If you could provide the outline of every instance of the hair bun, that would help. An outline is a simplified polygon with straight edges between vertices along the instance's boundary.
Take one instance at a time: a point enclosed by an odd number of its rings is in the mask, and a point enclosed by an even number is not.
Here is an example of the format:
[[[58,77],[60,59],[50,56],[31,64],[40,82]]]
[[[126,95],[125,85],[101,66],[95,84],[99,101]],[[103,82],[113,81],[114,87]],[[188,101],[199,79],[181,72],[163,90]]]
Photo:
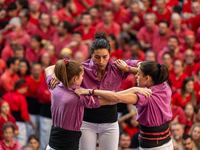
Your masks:
[[[103,39],[107,40],[107,36],[105,32],[101,30],[95,33],[95,39]]]

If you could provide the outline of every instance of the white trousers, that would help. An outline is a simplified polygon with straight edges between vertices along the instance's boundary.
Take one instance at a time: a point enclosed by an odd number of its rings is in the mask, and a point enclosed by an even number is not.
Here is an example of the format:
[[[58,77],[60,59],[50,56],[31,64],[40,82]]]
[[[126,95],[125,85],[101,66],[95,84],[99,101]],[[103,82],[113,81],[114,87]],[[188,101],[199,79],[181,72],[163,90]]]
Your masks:
[[[52,123],[52,119],[50,118],[45,117],[41,116],[39,116],[40,133],[40,149],[43,150],[44,150],[47,145],[48,144],[51,130]]]
[[[36,129],[32,129],[34,128],[30,125],[31,124],[27,122],[26,124],[27,132],[27,138],[28,140],[29,136],[33,134],[34,135],[38,136],[39,138],[39,115],[37,115],[29,114],[31,119],[36,126]]]
[[[172,140],[169,141],[169,142],[161,146],[156,147],[152,148],[143,148],[139,147],[139,150],[174,150]]]
[[[52,148],[51,148],[48,144],[46,150],[56,150]]]
[[[26,123],[25,122],[21,122],[17,121],[16,123],[18,127],[19,134],[15,136],[15,139],[20,143],[23,145],[26,145],[26,139],[27,141],[26,137],[27,133],[26,128]]]
[[[116,150],[118,149],[119,133],[119,127],[118,122],[112,123],[92,123],[83,121],[81,129],[82,135],[80,139],[80,143],[79,150],[95,150],[96,148],[97,137],[97,133],[99,133],[99,137],[98,142],[99,140],[99,146],[100,150]]]

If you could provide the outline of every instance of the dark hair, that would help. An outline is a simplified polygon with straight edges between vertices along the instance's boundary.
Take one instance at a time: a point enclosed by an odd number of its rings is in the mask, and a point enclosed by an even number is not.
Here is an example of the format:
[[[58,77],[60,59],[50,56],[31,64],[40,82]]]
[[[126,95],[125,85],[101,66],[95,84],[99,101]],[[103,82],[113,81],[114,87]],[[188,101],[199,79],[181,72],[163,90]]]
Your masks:
[[[177,13],[180,14],[182,10],[182,7],[179,5],[174,5],[172,9],[172,11]]]
[[[40,35],[34,35],[30,38],[33,39],[37,40],[40,44],[40,47],[42,47],[42,39]]]
[[[16,57],[9,57],[6,63],[8,68],[9,68],[11,64],[14,64],[17,59],[18,61],[18,58]]]
[[[33,147],[29,145],[26,145],[22,147],[21,150],[26,150],[27,148],[31,148],[33,150]]]
[[[55,74],[58,79],[65,85],[69,88],[69,83],[72,79],[74,76],[78,76],[79,78],[81,71],[82,73],[83,69],[81,63],[77,61],[73,60],[69,60],[69,61],[66,66],[65,64],[65,60],[60,60],[56,63],[55,68]]]
[[[163,59],[165,55],[169,55],[172,59],[172,56],[170,52],[165,52],[162,56]]]
[[[140,46],[138,42],[136,41],[131,41],[129,44],[130,47],[135,46],[137,46],[137,48],[140,48]]]
[[[126,32],[124,32],[124,31],[120,33],[119,36],[120,38],[121,36],[122,41],[123,39],[125,43],[128,44],[129,44],[129,43],[131,39],[130,35]]]
[[[15,129],[16,129],[15,125],[11,122],[7,122],[3,124],[2,129],[3,133],[7,128],[12,128],[14,134]]]
[[[169,76],[169,72],[167,67],[163,64],[160,64],[154,61],[145,61],[140,64],[140,68],[144,75],[147,76],[147,75],[151,76],[151,77],[153,81],[154,85],[160,84],[168,80]]]
[[[19,11],[22,12],[26,15],[24,15],[29,21],[30,17],[28,9],[23,9]]]
[[[165,23],[169,29],[169,22],[167,20],[164,20],[160,21],[159,25],[161,23]]]
[[[190,102],[188,102],[187,104],[186,102],[185,109],[188,105],[192,105],[194,111],[195,109],[194,105]]]
[[[5,11],[7,12],[6,8],[2,7],[1,9],[0,7],[0,11],[4,10]]]
[[[169,37],[168,40],[168,41],[173,38],[173,39],[177,39],[176,40],[179,45],[179,40],[177,36],[173,35]]]
[[[12,48],[14,49],[12,50],[16,51],[20,50],[24,50],[24,47],[20,45],[18,45]]]
[[[200,69],[198,69],[197,74],[197,76],[200,72]]]
[[[62,0],[62,6],[65,7],[67,3],[70,3],[72,1],[70,0]]]
[[[28,143],[29,142],[33,139],[37,140],[39,143],[39,139],[38,136],[34,135],[30,135],[28,139]]]
[[[16,6],[15,2],[10,2],[7,7],[8,12],[9,11],[16,10],[17,8],[17,4]]]
[[[66,21],[62,21],[63,23],[63,28],[66,29],[68,33],[72,33],[73,26],[70,22]]]
[[[49,16],[49,14],[47,13],[41,12],[39,16],[39,20],[42,19],[42,15],[45,14]]]
[[[155,57],[156,60],[156,54],[154,50],[150,49],[148,49],[145,53],[145,58],[148,52],[150,52],[154,53]]]
[[[26,71],[26,75],[30,75],[30,65],[27,59],[26,58],[22,58],[20,61],[21,64],[22,62],[26,63],[28,70]],[[20,75],[20,72],[18,72],[18,75]]]
[[[113,13],[111,9],[110,8],[106,8],[104,11],[104,13],[107,12],[112,12]]]
[[[193,78],[189,77],[187,78],[185,78],[183,82],[183,84],[181,88],[181,93],[182,97],[185,97],[186,91],[186,85],[188,82],[193,81],[194,82]],[[191,102],[194,106],[196,103],[196,95],[194,91],[190,94],[192,94],[191,101]]]
[[[90,11],[92,9],[97,9],[98,11],[98,7],[96,6],[91,6],[88,11]]]
[[[127,136],[131,137],[130,136],[127,132],[122,132],[120,135],[120,140],[122,135]]]
[[[107,49],[110,54],[110,45],[107,39],[107,36],[105,32],[103,31],[99,31],[95,33],[95,39],[92,43],[90,47],[90,51],[92,55],[93,54],[95,50],[102,49]]]
[[[24,0],[17,0],[20,5],[22,5],[23,10],[24,9],[27,9],[28,7],[28,1]]]
[[[114,34],[109,34],[108,37],[109,37],[113,40],[115,41],[115,48],[116,48],[120,47],[118,45],[117,39]]]
[[[187,140],[189,137],[193,142],[193,138],[188,134],[184,134],[182,138],[182,140]]]
[[[84,11],[81,15],[81,17],[82,19],[84,15],[89,15],[91,18],[92,20],[92,18],[91,14],[87,11],[85,13]]]
[[[175,60],[174,64],[176,61],[180,61],[181,63],[181,65],[184,69],[185,65],[185,64],[183,60],[179,59]]]
[[[15,84],[14,86],[14,90],[16,90],[22,85],[26,83],[26,80],[24,79],[19,79]]]
[[[200,108],[200,104],[199,104],[195,106],[194,111],[196,114],[199,112]]]
[[[82,33],[79,31],[75,31],[71,34],[75,35],[73,34],[79,34],[82,38]]]
[[[35,65],[40,65],[42,67],[41,63],[39,62],[33,62],[31,66],[32,69]]]

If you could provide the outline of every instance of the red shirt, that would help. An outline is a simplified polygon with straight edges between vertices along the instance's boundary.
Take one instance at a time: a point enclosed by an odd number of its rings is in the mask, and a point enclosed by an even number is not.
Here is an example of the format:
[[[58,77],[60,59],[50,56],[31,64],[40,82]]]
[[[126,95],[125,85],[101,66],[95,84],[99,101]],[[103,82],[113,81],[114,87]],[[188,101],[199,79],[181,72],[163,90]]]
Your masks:
[[[178,120],[180,124],[186,124],[187,122],[187,121],[183,108],[181,108],[181,107],[176,105],[172,105],[171,111],[172,109],[172,115],[173,115],[171,120],[174,120],[177,115],[178,117],[179,115]]]
[[[74,30],[76,31],[80,31],[82,34],[83,38],[82,39],[83,41],[88,40],[94,40],[94,36],[96,32],[96,28],[92,26],[90,28],[88,32],[89,33],[85,33],[83,29],[83,26],[82,25],[78,27]]]
[[[39,28],[41,27],[37,26],[37,30],[35,31],[35,35],[40,35],[42,39],[49,40],[50,40],[55,33],[56,33],[57,29],[55,27],[51,26],[50,25],[47,31],[48,32],[44,32]]]
[[[20,115],[21,117],[24,121],[28,121],[30,118],[30,117],[28,113],[28,108],[26,99],[23,95],[16,91],[11,91],[13,92],[9,92],[4,95],[3,96],[2,98],[9,103],[10,107],[10,110],[13,111],[20,111]]]
[[[131,127],[130,129],[129,125],[125,125],[127,126],[125,127],[124,132],[128,133],[130,136],[132,140],[133,135],[139,131],[139,128],[135,127]]]
[[[171,11],[168,9],[166,9],[166,13],[164,14],[160,14],[156,11],[153,13],[156,15],[157,19],[157,24],[158,24],[161,22],[159,21],[166,20],[170,23],[171,21]]]
[[[18,81],[20,79],[18,75],[16,73],[12,74],[7,69],[2,75],[0,79],[0,88],[3,94],[4,93],[5,93],[13,90],[14,86],[17,80]]]
[[[12,47],[11,48],[10,44],[9,44],[5,46],[2,51],[1,55],[2,59],[6,62],[8,58],[14,56],[14,53]]]
[[[169,0],[169,2],[167,2],[165,7],[171,11],[174,5],[179,5],[179,1],[177,0]]]
[[[4,60],[0,58],[0,76],[1,78],[1,74],[6,68],[6,64]]]
[[[200,104],[200,98],[199,100],[200,96],[200,85],[198,81],[194,82],[194,90],[196,93],[198,97],[197,104]]]
[[[44,1],[41,1],[40,4],[40,12],[49,13],[50,10],[48,9]]]
[[[51,58],[51,62],[54,66],[58,60],[58,57],[54,56],[52,56]]]
[[[10,122],[14,124],[16,128],[16,130],[18,130],[18,126],[16,125],[16,121],[14,117],[12,115],[8,114],[7,119],[9,120],[6,121],[1,115],[0,113],[0,130],[1,128],[0,133],[0,139],[4,138],[3,137],[3,134],[2,127],[6,122]]]
[[[121,28],[119,24],[115,22],[112,22],[111,26],[107,28],[105,24],[103,23],[105,22],[101,22],[97,24],[96,27],[97,31],[103,30],[104,31],[108,34],[106,35],[111,34],[115,35],[116,39],[117,38],[121,30]]]
[[[196,65],[198,64],[195,63],[191,66],[187,66],[186,64],[185,73],[190,77],[194,77],[195,73],[195,69],[197,66]]]
[[[145,59],[145,53],[143,51],[139,50],[138,54],[137,54],[133,56],[131,53],[131,52],[126,53],[125,58],[128,59],[139,60],[144,61]]]
[[[64,39],[61,41],[59,36],[56,32],[53,36],[52,38],[51,36],[51,41],[56,47],[56,52],[57,56],[59,56],[62,49],[66,47],[65,46],[69,44],[72,40],[72,35],[70,34]]]
[[[115,61],[118,59],[122,59],[123,55],[123,51],[119,49],[114,50],[116,51],[110,53],[110,58]]]
[[[76,11],[75,16],[76,16],[87,10],[84,5],[80,2],[78,1],[80,0],[74,0],[74,2],[76,6]],[[94,4],[94,1],[92,0],[84,0],[91,6],[95,5]]]
[[[193,14],[191,7],[191,2],[189,2],[184,4],[183,3],[183,7],[182,12],[185,13],[192,13]]]
[[[84,60],[87,60],[89,57],[89,53],[88,46],[87,46],[83,43],[79,43],[81,44],[76,47],[69,47],[72,51],[72,57],[74,58],[75,53],[78,52],[82,52],[83,53],[85,57]]]
[[[69,23],[74,23],[74,18],[73,14],[70,14],[70,16],[67,16],[65,13],[65,12],[64,8],[62,8],[58,11],[58,15],[61,21],[65,20],[66,21],[71,22]]]
[[[35,81],[31,76],[30,74],[29,78],[28,76],[26,80],[28,85],[28,90],[26,95],[27,97],[38,98],[37,94],[37,90],[40,84],[45,82],[44,76],[42,74],[40,77],[40,81]]]
[[[35,31],[37,30],[37,26],[29,21],[26,26],[22,27],[23,31],[25,31],[27,33],[31,36],[35,35]]]
[[[47,82],[44,82],[40,84],[39,85],[37,89],[37,95],[39,103],[46,104],[50,104],[51,102],[51,94],[49,90],[48,91],[48,87],[46,83]]]
[[[122,7],[121,6],[118,12],[113,11],[114,19],[114,21],[118,23],[120,25],[122,25],[125,21],[124,20],[124,16],[127,16],[128,15],[128,11]]]
[[[135,86],[136,80],[135,76],[132,74],[130,74],[122,83],[120,87],[120,90],[125,90],[131,88]]]
[[[191,28],[195,33],[200,25],[200,14],[198,15],[196,15],[192,20],[192,24],[191,22],[192,28]]]
[[[29,62],[31,64],[34,62],[40,61],[39,60],[44,51],[41,47],[38,53],[35,53],[33,49],[31,48],[27,48],[26,50],[25,57]]]
[[[195,54],[195,58],[199,59],[200,57],[200,44],[199,43],[195,43],[193,47],[194,48],[190,48],[193,50]],[[187,44],[183,44],[179,46],[179,48],[181,52],[184,52],[188,49],[186,45]]]
[[[197,30],[196,37],[196,42],[200,43],[200,26]]]
[[[195,75],[197,75],[198,71],[200,68],[200,62],[196,63],[196,66],[194,70],[195,70]]]
[[[39,25],[39,18],[36,19],[31,16],[31,13],[30,15],[30,19],[29,20],[32,24],[37,25]]]
[[[179,89],[181,89],[183,82],[186,77],[188,77],[187,74],[183,73],[179,78],[180,79],[177,79],[175,74],[170,74],[169,78],[172,84],[172,91],[174,92]]]
[[[153,38],[154,34],[158,32],[158,26],[156,25],[155,24],[151,30],[148,30],[148,29],[145,25],[141,28],[140,29],[137,35],[137,39],[143,41],[147,44],[151,44],[153,42]]]

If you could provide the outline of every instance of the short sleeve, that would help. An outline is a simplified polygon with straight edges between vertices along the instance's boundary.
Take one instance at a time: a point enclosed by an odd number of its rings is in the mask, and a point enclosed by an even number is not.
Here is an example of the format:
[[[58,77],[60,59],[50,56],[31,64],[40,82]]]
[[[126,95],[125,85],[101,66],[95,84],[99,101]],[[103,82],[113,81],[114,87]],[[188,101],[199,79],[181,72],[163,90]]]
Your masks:
[[[46,82],[49,90],[51,90],[50,83],[51,79],[53,75],[50,75],[46,77]]]
[[[137,67],[137,62],[138,64],[139,60],[127,60],[125,61],[127,64],[128,65],[133,67]]]
[[[81,95],[80,98],[80,104],[82,107],[91,108],[96,108],[100,107],[99,100],[98,101],[98,96],[93,96],[94,100],[94,103],[92,100],[90,103],[90,96],[85,95]]]
[[[135,94],[138,96],[138,101],[135,106],[142,106],[146,105],[149,99],[150,98],[145,98],[145,96],[138,93]]]

